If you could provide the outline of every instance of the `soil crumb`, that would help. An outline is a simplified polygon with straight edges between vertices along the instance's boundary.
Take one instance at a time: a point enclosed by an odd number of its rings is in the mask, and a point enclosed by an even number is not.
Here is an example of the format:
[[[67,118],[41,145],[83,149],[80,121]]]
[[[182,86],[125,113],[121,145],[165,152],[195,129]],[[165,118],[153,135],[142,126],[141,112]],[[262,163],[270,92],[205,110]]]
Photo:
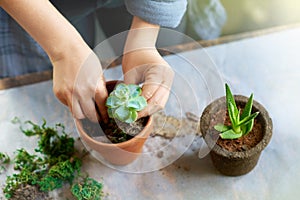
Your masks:
[[[154,124],[154,130],[151,136],[160,136],[169,139],[171,139],[175,137],[184,137],[185,135],[189,135],[194,134],[200,136],[201,136],[200,130],[199,127],[199,120],[196,116],[191,113],[186,113],[187,117],[185,118],[177,118],[172,116],[168,116],[161,112],[160,112],[153,114]]]

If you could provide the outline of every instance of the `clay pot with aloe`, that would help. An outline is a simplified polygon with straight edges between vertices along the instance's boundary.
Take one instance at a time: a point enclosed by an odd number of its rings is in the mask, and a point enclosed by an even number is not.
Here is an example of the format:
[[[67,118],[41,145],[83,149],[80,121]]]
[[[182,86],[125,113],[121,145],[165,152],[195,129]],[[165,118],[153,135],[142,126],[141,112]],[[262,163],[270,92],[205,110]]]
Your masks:
[[[235,95],[233,96],[228,85],[226,83],[226,96],[217,99],[208,105],[203,112],[200,121],[200,128],[206,143],[211,150],[210,154],[213,164],[219,172],[225,175],[232,176],[237,176],[245,174],[251,171],[257,164],[262,151],[264,150],[270,141],[272,136],[272,121],[266,109],[258,102],[253,99],[253,93],[249,98],[241,95]]]

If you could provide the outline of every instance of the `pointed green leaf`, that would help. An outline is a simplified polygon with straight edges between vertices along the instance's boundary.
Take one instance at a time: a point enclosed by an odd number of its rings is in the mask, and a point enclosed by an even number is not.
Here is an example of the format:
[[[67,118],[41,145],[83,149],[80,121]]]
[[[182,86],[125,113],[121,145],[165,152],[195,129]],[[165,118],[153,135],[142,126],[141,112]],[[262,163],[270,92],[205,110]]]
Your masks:
[[[235,117],[237,124],[239,123],[240,119],[240,110],[238,110],[238,112],[236,116]]]
[[[234,106],[230,101],[228,104],[228,112],[230,120],[233,126],[237,126],[236,125],[238,122],[236,118],[237,114],[236,116],[234,109],[235,110]]]
[[[254,120],[253,118],[250,122],[242,126],[242,133],[243,135],[247,135],[252,129],[254,124]]]
[[[223,139],[236,139],[242,136],[242,133],[236,134],[238,133],[236,133],[231,129],[227,131],[220,134],[220,137]]]
[[[229,84],[225,84],[226,93],[226,97],[227,107],[232,106],[233,115],[236,116],[238,115],[238,111],[234,98],[230,89],[228,85]]]
[[[256,117],[258,117],[256,116],[260,113],[258,112],[256,112],[252,114],[251,115],[246,117],[242,120],[240,121],[238,125],[240,126],[244,125],[248,123]]]
[[[218,124],[214,126],[214,129],[222,133],[230,129],[230,126],[227,126],[222,124]]]
[[[251,94],[251,96],[249,98],[247,103],[246,104],[242,114],[240,118],[242,121],[245,117],[250,116],[252,110],[253,98],[253,94]]]

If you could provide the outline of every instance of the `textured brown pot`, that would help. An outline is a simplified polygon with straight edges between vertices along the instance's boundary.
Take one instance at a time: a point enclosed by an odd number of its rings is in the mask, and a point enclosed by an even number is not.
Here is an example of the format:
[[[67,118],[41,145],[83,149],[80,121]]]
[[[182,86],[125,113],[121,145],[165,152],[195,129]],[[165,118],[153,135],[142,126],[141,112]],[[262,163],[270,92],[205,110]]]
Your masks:
[[[80,120],[75,120],[75,122],[81,138],[86,145],[90,148],[101,154],[104,159],[112,164],[117,165],[126,165],[134,161],[140,154],[142,150],[144,144],[146,140],[152,131],[153,128],[152,121],[153,123],[152,116],[150,116],[146,125],[142,131],[137,135],[131,139],[127,141],[120,143],[115,144],[111,143],[104,143],[96,140],[89,136],[89,134],[83,129],[82,124]],[[110,81],[106,83],[106,84],[109,93],[114,89],[117,82],[118,81]]]
[[[263,150],[269,142],[272,136],[272,121],[267,111],[261,104],[254,100],[253,105],[252,111],[254,112],[259,111],[260,113],[256,119],[258,123],[261,123],[263,131],[263,136],[261,141],[254,147],[242,152],[231,152],[223,148],[216,143],[216,135],[211,131],[209,131],[211,124],[212,115],[221,109],[226,109],[226,97],[221,97],[210,104],[206,107],[202,114],[200,122],[200,127],[205,141],[211,150],[210,153],[212,161],[214,165],[218,171],[225,175],[232,176],[237,176],[245,174],[251,171],[256,165]],[[243,96],[239,95],[235,95],[234,97],[237,105],[244,107],[247,101],[248,101],[248,97]]]

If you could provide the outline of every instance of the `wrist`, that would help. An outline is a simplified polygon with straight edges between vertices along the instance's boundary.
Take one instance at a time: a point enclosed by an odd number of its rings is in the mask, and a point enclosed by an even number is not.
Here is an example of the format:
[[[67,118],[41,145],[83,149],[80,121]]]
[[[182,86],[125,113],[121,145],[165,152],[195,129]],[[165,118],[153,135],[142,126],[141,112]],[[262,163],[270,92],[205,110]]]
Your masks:
[[[151,49],[155,48],[155,46],[160,26],[158,25],[152,24],[145,21],[135,16],[133,19],[131,27],[128,33],[128,34],[124,50],[124,54],[128,53],[129,52],[141,49]]]
[[[63,59],[70,57],[75,60],[87,58],[92,52],[92,51],[89,47],[84,41],[78,33],[78,36],[65,38],[62,42],[58,44],[46,49],[46,51],[52,63],[56,62]]]

